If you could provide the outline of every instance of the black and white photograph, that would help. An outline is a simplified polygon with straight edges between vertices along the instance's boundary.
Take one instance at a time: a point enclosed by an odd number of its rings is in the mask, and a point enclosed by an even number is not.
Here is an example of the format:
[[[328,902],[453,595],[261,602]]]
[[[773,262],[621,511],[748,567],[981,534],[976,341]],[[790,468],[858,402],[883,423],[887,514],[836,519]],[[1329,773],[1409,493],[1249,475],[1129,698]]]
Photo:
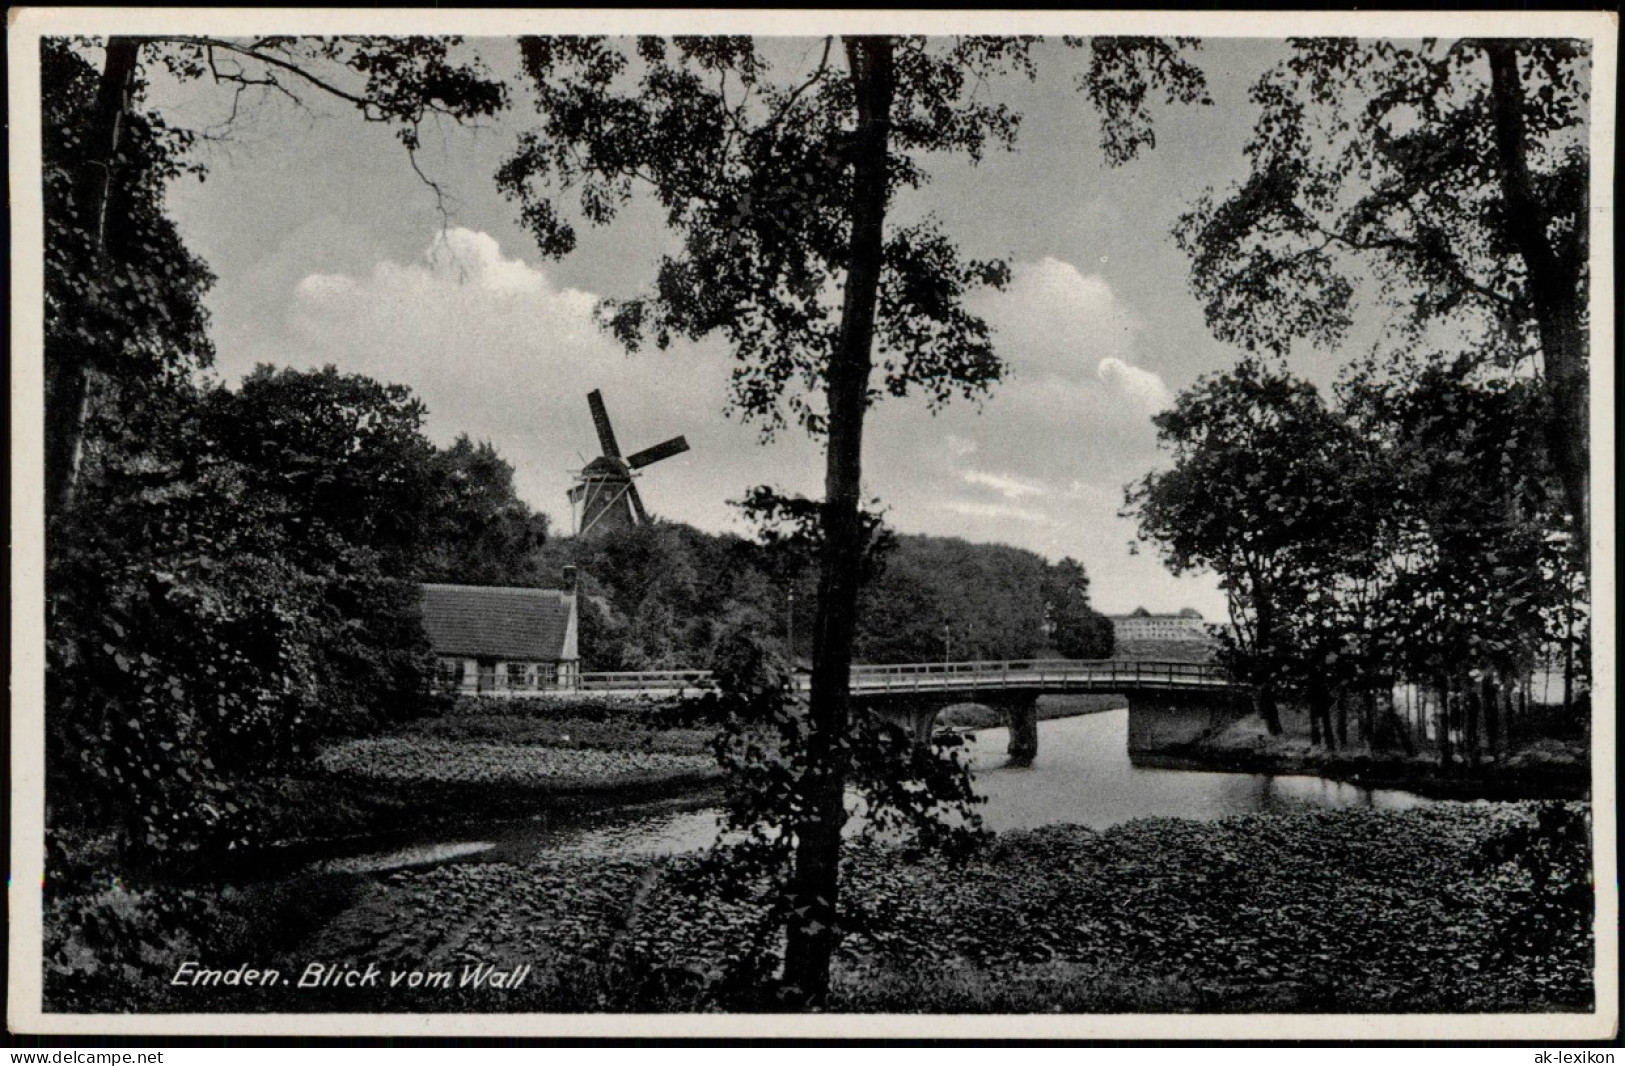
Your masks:
[[[1615,18],[1603,12],[1413,14],[261,11],[36,8],[11,14],[12,809],[9,1027],[15,1032],[811,1036],[1178,1039],[1604,1039],[1617,1035],[1613,318]]]

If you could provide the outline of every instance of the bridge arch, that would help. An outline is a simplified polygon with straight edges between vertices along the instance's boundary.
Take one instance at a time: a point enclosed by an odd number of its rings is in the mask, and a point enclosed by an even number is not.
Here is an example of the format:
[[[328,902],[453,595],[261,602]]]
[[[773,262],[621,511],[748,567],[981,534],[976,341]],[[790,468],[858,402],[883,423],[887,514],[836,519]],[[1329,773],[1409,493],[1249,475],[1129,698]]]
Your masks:
[[[1009,753],[1013,764],[1028,765],[1038,756],[1037,701],[1040,696],[1073,693],[1107,693],[1123,695],[1129,704],[1129,752],[1186,743],[1249,712],[1248,690],[1215,665],[1164,661],[1126,660],[1021,660],[1010,661],[859,666],[852,670],[852,697],[854,704],[892,720],[923,741],[933,735],[936,715],[952,704],[970,701],[990,705],[1004,712],[1010,731]]]
[[[954,703],[979,702],[1004,710],[1011,724],[1011,760],[1030,763],[1037,753],[1037,700],[1041,695],[1088,692],[1121,694],[1129,700],[1129,753],[1182,744],[1249,711],[1248,689],[1215,664],[1115,659],[1111,660],[1016,660],[852,666],[850,692],[854,705],[898,723],[922,741],[931,737],[938,713]],[[707,671],[584,673],[579,676],[578,692],[651,696],[695,694],[712,683]],[[804,692],[811,682],[804,676],[797,681]]]

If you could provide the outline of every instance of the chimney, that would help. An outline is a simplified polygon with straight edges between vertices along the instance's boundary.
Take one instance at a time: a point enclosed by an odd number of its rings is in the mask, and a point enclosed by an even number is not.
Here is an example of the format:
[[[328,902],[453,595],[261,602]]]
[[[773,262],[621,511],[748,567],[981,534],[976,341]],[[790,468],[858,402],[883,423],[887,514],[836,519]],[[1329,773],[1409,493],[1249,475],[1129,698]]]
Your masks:
[[[573,565],[568,565],[563,568],[563,588],[566,595],[575,596],[577,589],[577,568]]]

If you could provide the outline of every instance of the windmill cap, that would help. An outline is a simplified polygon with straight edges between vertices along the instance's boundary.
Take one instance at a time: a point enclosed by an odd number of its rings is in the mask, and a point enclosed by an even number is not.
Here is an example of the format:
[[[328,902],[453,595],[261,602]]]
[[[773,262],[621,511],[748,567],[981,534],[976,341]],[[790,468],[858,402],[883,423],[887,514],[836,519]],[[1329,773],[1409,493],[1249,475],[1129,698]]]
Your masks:
[[[582,470],[583,476],[628,476],[628,468],[624,461],[605,456],[600,456],[587,464]]]

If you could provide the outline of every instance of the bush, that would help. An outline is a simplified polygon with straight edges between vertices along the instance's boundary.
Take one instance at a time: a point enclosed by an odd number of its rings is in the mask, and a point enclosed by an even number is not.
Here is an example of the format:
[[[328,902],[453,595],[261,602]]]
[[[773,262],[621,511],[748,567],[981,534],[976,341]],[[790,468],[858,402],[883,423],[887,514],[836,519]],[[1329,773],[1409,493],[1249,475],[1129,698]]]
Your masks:
[[[616,751],[663,751],[698,754],[706,752],[711,731],[702,729],[662,729],[647,716],[623,720],[602,721],[590,718],[532,717],[505,715],[467,715],[469,716],[426,719],[405,728],[398,735],[419,736],[450,740],[493,741],[567,748],[594,748]]]
[[[1503,957],[1539,956],[1563,947],[1572,958],[1589,954],[1595,903],[1589,810],[1585,805],[1552,802],[1539,804],[1532,818],[1513,825],[1484,843],[1477,858],[1477,868],[1496,872],[1505,886],[1511,903],[1498,917],[1494,934],[1497,953]]]
[[[172,1001],[171,980],[182,963],[190,961],[218,969],[240,965],[261,966],[359,899],[359,881],[344,876],[305,876],[292,881],[257,884],[245,889],[216,885],[181,887],[168,885],[130,886],[117,877],[101,877],[97,886],[52,893],[44,906],[44,1003],[53,1011],[121,1013],[137,1010],[186,1009]]]
[[[557,721],[568,720],[644,722],[653,720],[676,701],[651,697],[586,694],[539,694],[522,696],[458,695],[446,712],[448,717],[469,718],[526,718]]]

